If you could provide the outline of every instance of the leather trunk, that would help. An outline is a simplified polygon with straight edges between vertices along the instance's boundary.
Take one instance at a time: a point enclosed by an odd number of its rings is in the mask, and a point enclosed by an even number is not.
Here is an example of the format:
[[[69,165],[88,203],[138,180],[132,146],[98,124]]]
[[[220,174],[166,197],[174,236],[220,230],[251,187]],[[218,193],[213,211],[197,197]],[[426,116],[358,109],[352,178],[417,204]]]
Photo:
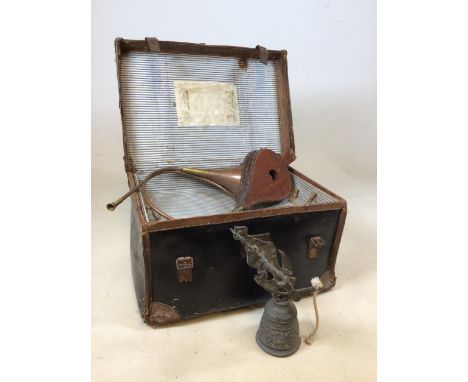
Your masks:
[[[161,207],[170,212],[175,219],[170,221],[153,213],[139,193],[132,194],[131,233],[131,258],[136,294],[143,319],[148,324],[165,324],[216,312],[265,303],[270,296],[253,281],[255,270],[247,266],[241,244],[234,240],[229,229],[235,226],[247,226],[250,234],[269,234],[275,245],[290,256],[298,290],[303,297],[312,293],[310,279],[316,276],[320,277],[327,291],[335,285],[335,264],[346,215],[346,203],[344,199],[290,167],[293,191],[290,199],[272,206],[242,211],[233,211],[232,201],[212,186],[196,180],[169,174],[149,184],[148,189]],[[266,148],[294,159],[294,142],[287,71],[287,51],[266,50],[262,47],[248,48],[162,41],[152,38],[133,40],[117,38],[115,44],[123,133],[125,169],[130,187],[135,187],[152,169],[173,166],[187,166],[203,168],[217,168],[238,165],[249,151]],[[191,100],[191,109],[186,107],[184,97]]]

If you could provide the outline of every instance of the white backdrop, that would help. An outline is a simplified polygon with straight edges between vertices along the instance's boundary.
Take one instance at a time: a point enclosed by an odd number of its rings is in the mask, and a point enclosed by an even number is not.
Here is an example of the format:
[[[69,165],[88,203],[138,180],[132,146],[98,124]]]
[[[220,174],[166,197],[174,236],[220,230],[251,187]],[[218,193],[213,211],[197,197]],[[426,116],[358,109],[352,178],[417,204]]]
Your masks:
[[[114,61],[113,40],[117,37],[140,39],[146,36],[155,36],[161,40],[196,42],[254,47],[259,44],[268,48],[288,50],[289,75],[292,107],[298,159],[296,167],[301,167],[304,157],[313,162],[311,175],[321,172],[320,167],[324,162],[346,163],[349,169],[361,175],[375,176],[376,160],[376,7],[374,0],[246,1],[151,1],[94,0],[92,18],[92,99],[93,151],[108,144],[122,151],[116,73]]]
[[[168,380],[237,381],[248,376],[250,380],[341,381],[374,381],[376,372],[376,239],[375,179],[376,157],[376,3],[368,0],[252,1],[191,1],[93,0],[92,25],[92,367],[94,381],[164,381]],[[255,47],[257,43],[268,48],[288,50],[289,76],[297,159],[293,166],[348,200],[348,216],[336,266],[338,280],[334,290],[319,296],[321,326],[313,346],[302,346],[294,356],[281,360],[265,355],[257,348],[254,337],[263,309],[242,310],[231,313],[220,314],[157,330],[143,324],[138,313],[131,275],[129,249],[129,203],[124,204],[112,214],[105,210],[105,205],[128,190],[123,164],[122,137],[113,42],[115,37],[140,39],[153,35],[162,40],[197,42]],[[312,300],[304,299],[297,304],[302,336],[312,331]]]

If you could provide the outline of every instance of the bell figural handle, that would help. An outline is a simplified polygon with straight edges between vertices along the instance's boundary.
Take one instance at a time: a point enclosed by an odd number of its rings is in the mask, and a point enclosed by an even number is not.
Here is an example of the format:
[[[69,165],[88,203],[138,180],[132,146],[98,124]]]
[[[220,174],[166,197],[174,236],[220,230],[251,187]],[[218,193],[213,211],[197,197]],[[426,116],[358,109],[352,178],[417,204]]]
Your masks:
[[[242,226],[230,228],[234,239],[240,241],[245,250],[247,264],[258,271],[254,279],[258,285],[271,293],[272,297],[266,304],[259,328],[256,335],[256,341],[260,348],[271,355],[282,357],[288,356],[296,352],[300,346],[301,340],[299,333],[299,325],[296,308],[291,299],[297,295],[294,285],[296,280],[292,275],[292,268],[290,260],[286,253],[276,247],[274,243],[269,239],[269,234],[257,235],[248,235],[248,227]]]
[[[265,238],[266,234],[260,235],[249,235],[247,226],[237,226],[230,229],[233,234],[234,239],[240,241],[244,248],[246,253],[246,261],[249,266],[256,269],[257,273],[254,279],[258,285],[270,292],[275,299],[282,300],[289,298],[297,298],[297,293],[294,287],[296,279],[292,274],[292,266],[288,255],[280,249],[277,249],[276,245],[270,240]],[[263,237],[260,240],[259,236]]]

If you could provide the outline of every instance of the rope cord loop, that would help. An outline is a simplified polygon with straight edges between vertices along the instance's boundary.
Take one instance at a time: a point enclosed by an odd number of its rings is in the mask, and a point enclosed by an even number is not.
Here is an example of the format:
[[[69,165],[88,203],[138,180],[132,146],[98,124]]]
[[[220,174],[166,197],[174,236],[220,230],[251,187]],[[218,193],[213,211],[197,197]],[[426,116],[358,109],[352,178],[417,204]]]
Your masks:
[[[323,286],[323,285],[319,278],[318,277],[314,277],[311,281],[311,283],[312,287],[316,289],[315,290],[313,294],[313,301],[315,316],[315,320],[316,322],[314,330],[304,339],[304,342],[309,345],[311,345],[313,337],[315,336],[318,330],[319,326],[319,314],[317,304],[317,300],[316,298],[320,290]]]

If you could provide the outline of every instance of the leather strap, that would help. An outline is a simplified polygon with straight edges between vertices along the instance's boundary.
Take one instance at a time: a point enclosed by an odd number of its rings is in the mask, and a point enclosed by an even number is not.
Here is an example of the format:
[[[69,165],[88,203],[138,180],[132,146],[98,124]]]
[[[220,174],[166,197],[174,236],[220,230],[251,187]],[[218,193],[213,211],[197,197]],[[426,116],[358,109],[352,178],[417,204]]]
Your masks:
[[[266,65],[268,60],[268,51],[265,47],[258,45],[257,44],[256,48],[259,52],[259,58],[262,63]]]
[[[147,42],[148,47],[151,52],[160,52],[160,45],[158,39],[154,37],[145,37],[145,41]]]

